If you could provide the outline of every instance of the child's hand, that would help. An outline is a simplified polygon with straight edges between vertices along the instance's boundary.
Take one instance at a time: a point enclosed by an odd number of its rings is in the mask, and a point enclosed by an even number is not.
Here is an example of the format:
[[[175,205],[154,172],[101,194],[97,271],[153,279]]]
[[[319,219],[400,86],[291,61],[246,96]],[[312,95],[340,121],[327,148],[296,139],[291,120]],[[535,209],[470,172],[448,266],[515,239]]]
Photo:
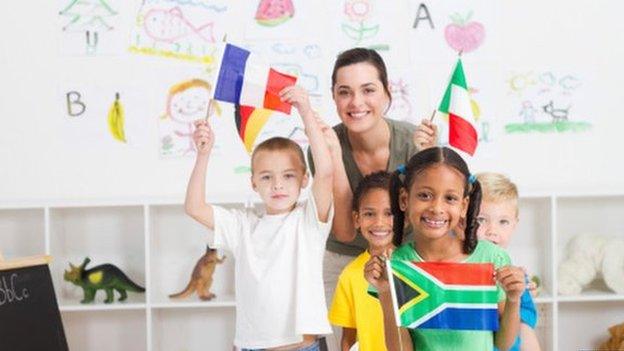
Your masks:
[[[495,272],[495,276],[497,281],[501,286],[505,292],[507,297],[507,301],[512,302],[520,302],[520,297],[524,291],[526,285],[525,280],[525,274],[522,268],[517,267],[509,265],[500,268]]]
[[[533,299],[537,297],[539,292],[537,284],[533,281],[529,281],[528,285],[527,283],[527,288]]]
[[[372,256],[366,264],[365,266],[364,273],[365,279],[372,285],[376,288],[379,293],[385,292],[389,292],[390,288],[386,270],[386,260],[390,258],[392,253],[392,249],[388,249],[383,256]]]
[[[420,124],[415,131],[413,136],[413,140],[417,150],[420,151],[435,146],[437,140],[438,134],[438,129],[436,125],[432,123],[429,119],[423,119]]]
[[[298,111],[302,117],[312,112],[312,111],[307,91],[303,88],[295,85],[284,88],[279,94],[281,101],[292,104]]]
[[[193,135],[193,141],[196,146],[198,155],[205,155],[209,154],[214,144],[214,134],[210,126],[206,120],[197,120],[194,122],[195,128]]]

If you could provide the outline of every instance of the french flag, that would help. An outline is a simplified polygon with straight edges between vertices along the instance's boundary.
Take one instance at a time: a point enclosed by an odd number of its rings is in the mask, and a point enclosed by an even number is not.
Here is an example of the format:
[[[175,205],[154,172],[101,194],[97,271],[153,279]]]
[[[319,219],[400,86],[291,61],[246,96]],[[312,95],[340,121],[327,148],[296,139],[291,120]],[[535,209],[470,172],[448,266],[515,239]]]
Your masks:
[[[295,85],[297,78],[293,76],[281,73],[260,62],[258,58],[245,49],[226,43],[220,56],[215,78],[213,98],[215,100],[233,103],[233,104],[268,109],[290,114],[291,105],[280,101],[279,92],[286,87]]]

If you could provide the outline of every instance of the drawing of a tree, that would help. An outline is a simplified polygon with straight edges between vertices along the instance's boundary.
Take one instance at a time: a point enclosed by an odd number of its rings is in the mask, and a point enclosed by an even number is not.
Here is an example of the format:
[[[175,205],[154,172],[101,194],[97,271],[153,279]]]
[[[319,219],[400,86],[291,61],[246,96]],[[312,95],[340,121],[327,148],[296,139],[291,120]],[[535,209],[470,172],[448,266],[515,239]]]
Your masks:
[[[72,32],[82,32],[86,33],[87,49],[87,53],[94,53],[97,46],[98,38],[98,32],[113,30],[113,26],[108,23],[109,18],[118,14],[105,0],[71,0],[68,4],[59,14],[69,18],[69,22],[63,27],[63,31]]]

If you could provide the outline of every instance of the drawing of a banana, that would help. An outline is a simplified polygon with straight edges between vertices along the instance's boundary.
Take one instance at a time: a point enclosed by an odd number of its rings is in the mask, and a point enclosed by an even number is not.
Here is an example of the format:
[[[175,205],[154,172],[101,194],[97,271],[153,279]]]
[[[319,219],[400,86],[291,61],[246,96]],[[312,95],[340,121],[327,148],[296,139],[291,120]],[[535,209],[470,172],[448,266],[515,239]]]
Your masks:
[[[109,131],[113,137],[115,139],[121,142],[126,142],[125,134],[124,129],[124,120],[125,120],[123,107],[120,102],[119,97],[119,93],[116,93],[114,102],[111,106],[109,110],[108,117],[108,121]]]

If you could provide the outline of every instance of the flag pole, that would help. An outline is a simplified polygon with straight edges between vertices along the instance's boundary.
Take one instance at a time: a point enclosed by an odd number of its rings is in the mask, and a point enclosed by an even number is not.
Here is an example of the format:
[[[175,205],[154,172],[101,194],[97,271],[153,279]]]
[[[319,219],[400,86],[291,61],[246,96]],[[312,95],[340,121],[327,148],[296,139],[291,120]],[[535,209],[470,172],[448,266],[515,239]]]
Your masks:
[[[436,109],[434,109],[429,120],[430,123],[432,123],[436,113]]]
[[[211,97],[208,102],[206,114],[204,120],[207,122],[211,113],[213,103],[213,99]],[[223,37],[222,42],[225,43],[227,38],[227,32]],[[211,87],[213,90],[214,92],[215,87]]]

